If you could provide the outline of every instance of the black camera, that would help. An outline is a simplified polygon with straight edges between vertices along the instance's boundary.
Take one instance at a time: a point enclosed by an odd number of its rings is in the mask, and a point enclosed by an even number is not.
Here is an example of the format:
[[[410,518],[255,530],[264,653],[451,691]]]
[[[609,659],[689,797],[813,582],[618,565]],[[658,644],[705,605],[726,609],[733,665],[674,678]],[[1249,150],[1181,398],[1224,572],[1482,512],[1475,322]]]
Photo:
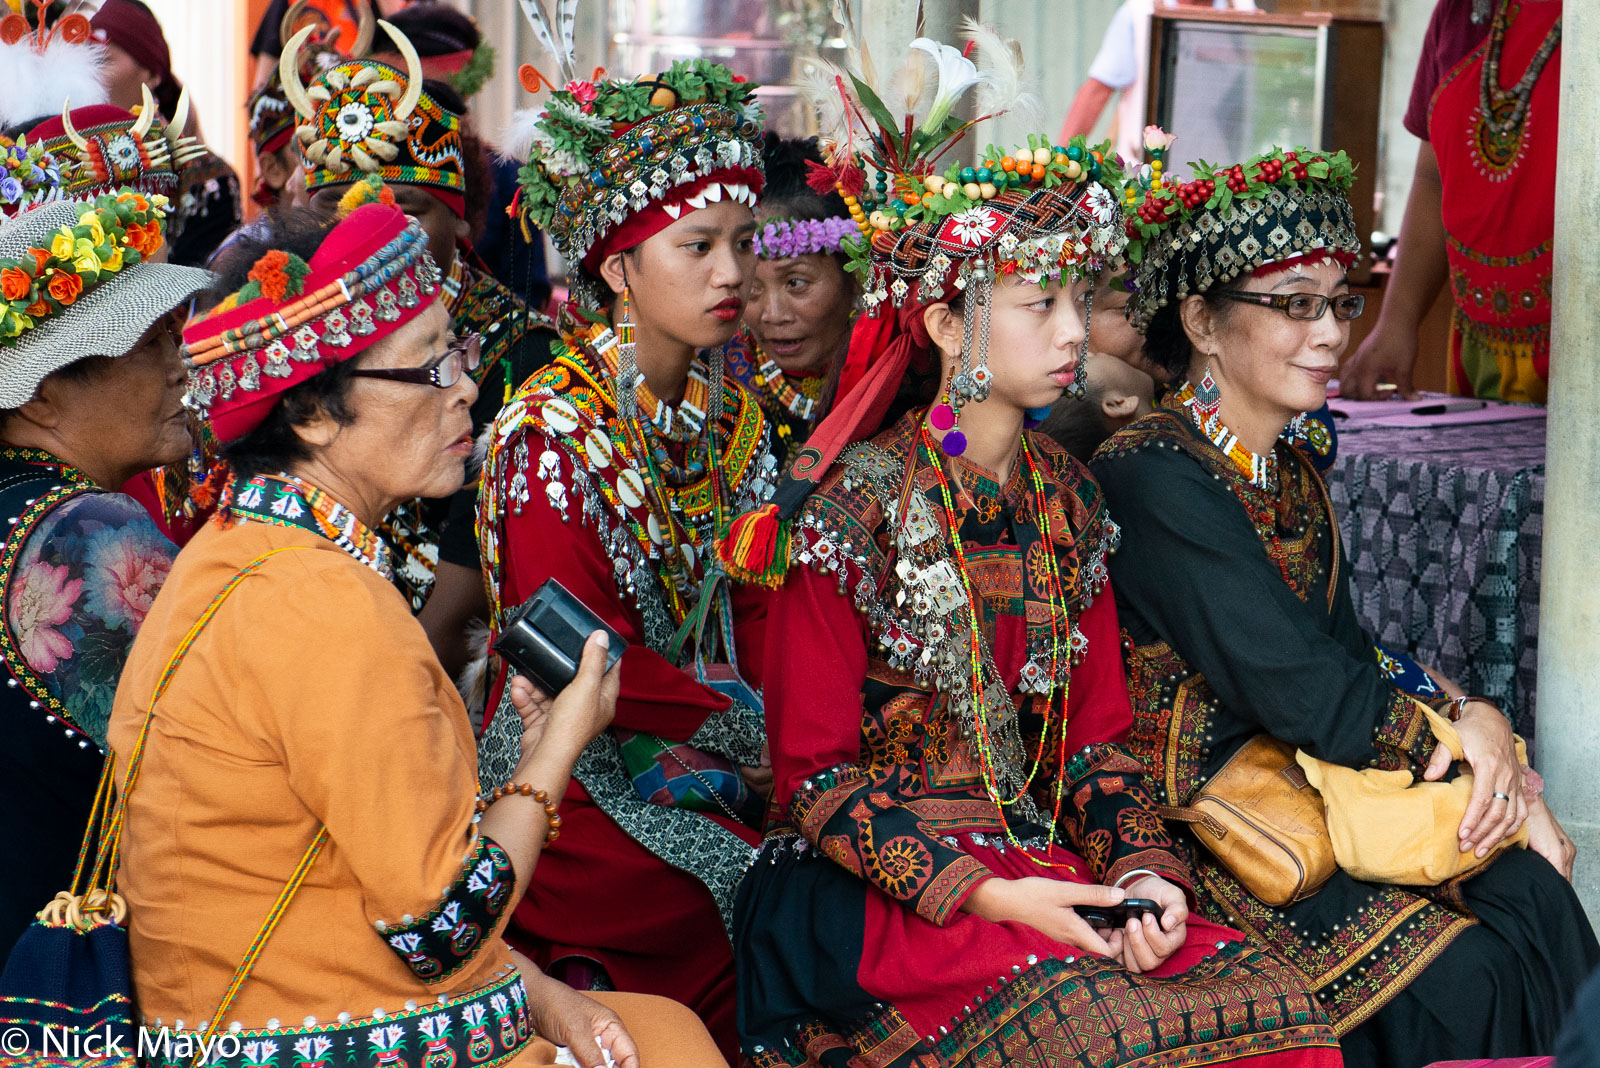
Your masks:
[[[628,645],[627,641],[553,577],[543,583],[530,598],[513,612],[493,646],[495,652],[515,669],[550,695],[557,694],[575,679],[587,637],[596,630],[606,631],[610,641],[606,665],[607,672],[614,666]]]

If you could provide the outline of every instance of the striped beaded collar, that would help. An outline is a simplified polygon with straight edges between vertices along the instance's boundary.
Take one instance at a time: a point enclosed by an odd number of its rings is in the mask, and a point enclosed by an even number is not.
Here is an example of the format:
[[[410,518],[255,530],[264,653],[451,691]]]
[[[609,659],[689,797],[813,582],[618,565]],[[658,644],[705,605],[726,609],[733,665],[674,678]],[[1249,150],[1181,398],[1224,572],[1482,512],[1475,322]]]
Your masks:
[[[236,479],[230,483],[225,495],[225,511],[230,518],[309,530],[335,543],[349,555],[372,569],[387,581],[393,581],[394,573],[388,548],[376,532],[361,522],[354,513],[323,490],[295,476],[281,473],[276,475],[257,475],[241,483]]]

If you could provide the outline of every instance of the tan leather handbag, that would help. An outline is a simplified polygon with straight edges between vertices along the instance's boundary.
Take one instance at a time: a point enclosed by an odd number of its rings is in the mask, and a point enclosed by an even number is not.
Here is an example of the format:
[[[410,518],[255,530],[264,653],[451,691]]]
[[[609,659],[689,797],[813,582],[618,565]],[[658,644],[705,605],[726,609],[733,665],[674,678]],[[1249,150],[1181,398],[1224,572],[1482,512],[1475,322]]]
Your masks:
[[[1272,907],[1282,907],[1315,894],[1338,868],[1321,795],[1310,785],[1296,758],[1296,748],[1262,733],[1245,743],[1195,796],[1188,807],[1163,806],[1158,810],[1164,818],[1189,824],[1197,839],[1255,896]]]

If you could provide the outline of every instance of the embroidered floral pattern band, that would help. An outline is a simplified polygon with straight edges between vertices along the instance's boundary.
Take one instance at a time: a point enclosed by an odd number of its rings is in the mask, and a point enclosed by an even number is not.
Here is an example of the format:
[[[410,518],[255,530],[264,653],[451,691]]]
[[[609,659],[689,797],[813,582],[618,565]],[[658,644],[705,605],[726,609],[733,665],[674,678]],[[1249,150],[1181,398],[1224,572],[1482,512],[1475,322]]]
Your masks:
[[[490,838],[480,835],[464,862],[460,875],[439,903],[430,912],[420,917],[404,916],[399,924],[378,923],[378,930],[416,976],[426,983],[435,983],[452,976],[472,960],[479,948],[489,940],[510,898],[514,883],[513,865],[502,849]]]
[[[206,1068],[386,1068],[421,1066],[471,1065],[475,1068],[495,1068],[512,1060],[535,1034],[524,982],[516,967],[509,967],[489,984],[458,998],[395,1013],[378,1010],[370,1017],[354,1021],[342,1013],[337,1023],[286,1029],[247,1029],[225,1032],[212,1039]],[[156,1049],[143,1063],[155,1068],[190,1068],[201,1048],[197,1031],[150,1030]]]
[[[100,196],[92,206],[85,206],[76,225],[63,226],[52,236],[49,247],[29,248],[20,259],[0,258],[0,348],[14,346],[22,335],[69,307],[86,292],[109,280],[127,265],[142,262],[163,246],[165,196],[125,192]]]

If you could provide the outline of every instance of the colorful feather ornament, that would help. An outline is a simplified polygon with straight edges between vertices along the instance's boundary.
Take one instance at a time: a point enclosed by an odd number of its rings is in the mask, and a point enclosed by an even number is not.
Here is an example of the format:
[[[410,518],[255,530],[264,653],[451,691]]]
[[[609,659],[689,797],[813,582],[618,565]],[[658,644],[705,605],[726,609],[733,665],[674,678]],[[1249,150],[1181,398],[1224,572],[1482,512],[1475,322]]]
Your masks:
[[[578,80],[573,44],[576,13],[576,0],[559,0],[558,15],[561,24],[552,22],[543,0],[520,0],[521,7],[539,43],[556,62],[558,76],[555,88]]]

